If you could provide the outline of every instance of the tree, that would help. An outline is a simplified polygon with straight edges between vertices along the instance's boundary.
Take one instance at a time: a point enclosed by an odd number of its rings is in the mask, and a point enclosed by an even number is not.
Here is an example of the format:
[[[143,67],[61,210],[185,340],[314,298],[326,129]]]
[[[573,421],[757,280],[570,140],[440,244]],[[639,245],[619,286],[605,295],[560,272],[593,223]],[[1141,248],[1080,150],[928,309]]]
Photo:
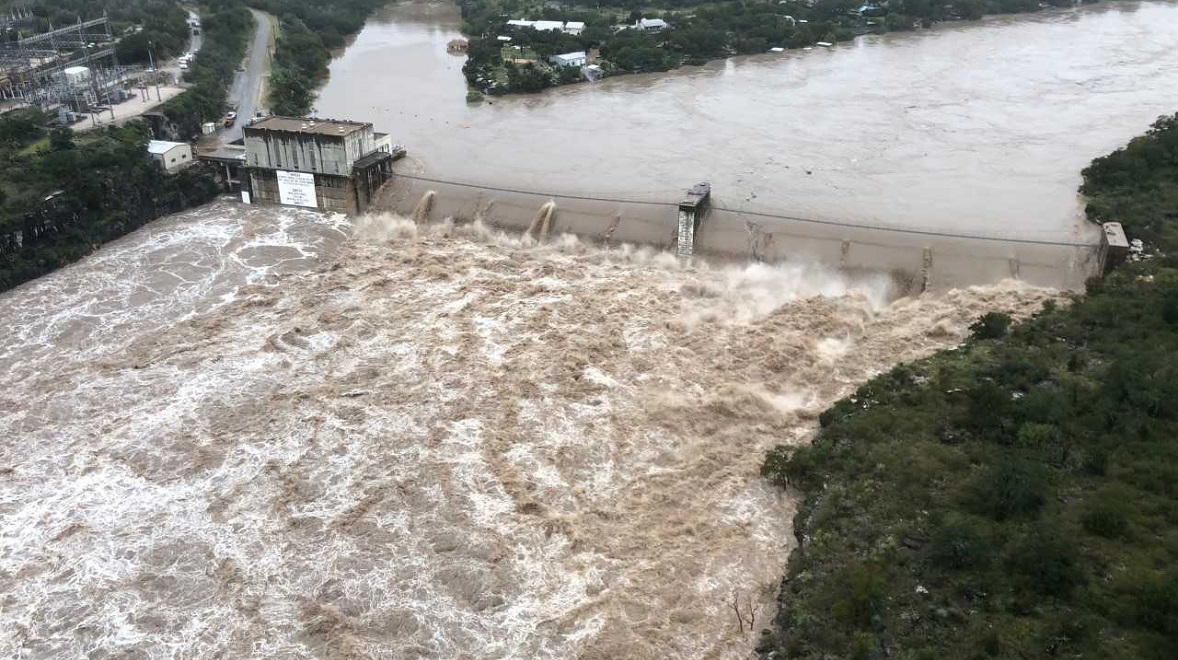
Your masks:
[[[271,87],[270,95],[271,109],[276,115],[299,116],[307,113],[313,100],[312,88],[309,80],[301,73],[292,69],[277,69],[272,72],[270,81]]]
[[[74,135],[73,131],[67,128],[58,128],[50,131],[50,146],[55,151],[65,151],[74,149]]]
[[[997,312],[989,312],[979,318],[979,320],[969,326],[975,339],[997,339],[1005,335],[1011,323],[1011,319],[1009,315]]]
[[[508,65],[508,90],[512,92],[538,92],[552,85],[551,77],[548,73],[532,63],[527,63],[520,65]]]

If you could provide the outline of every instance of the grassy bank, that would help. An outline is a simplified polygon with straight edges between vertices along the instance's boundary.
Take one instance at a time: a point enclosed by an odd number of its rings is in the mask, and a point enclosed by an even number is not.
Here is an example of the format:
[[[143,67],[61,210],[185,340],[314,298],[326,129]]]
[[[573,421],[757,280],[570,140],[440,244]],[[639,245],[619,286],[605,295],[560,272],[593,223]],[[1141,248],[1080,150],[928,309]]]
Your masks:
[[[1178,255],[1178,118],[1161,118],[1149,133],[1085,169],[1083,189],[1092,221],[1122,221],[1129,236],[1144,239],[1149,258],[1127,263],[1068,307],[1048,310],[1009,331],[1001,314],[978,321],[973,338],[962,347],[881,375],[821,415],[822,428],[811,447],[770,451],[762,472],[778,484],[806,494],[794,526],[801,546],[790,557],[775,624],[759,648],[766,658],[1171,658],[1178,645]]]

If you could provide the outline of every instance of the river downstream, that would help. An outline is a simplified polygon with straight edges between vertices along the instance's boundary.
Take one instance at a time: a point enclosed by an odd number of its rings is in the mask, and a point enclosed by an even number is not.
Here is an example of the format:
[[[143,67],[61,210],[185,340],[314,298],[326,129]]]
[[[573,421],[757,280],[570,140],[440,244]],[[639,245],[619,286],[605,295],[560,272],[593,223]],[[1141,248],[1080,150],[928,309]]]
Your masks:
[[[1093,158],[1112,150],[1178,105],[1178,3],[1128,2],[946,25],[915,33],[865,37],[833,48],[736,58],[660,74],[626,76],[467,106],[461,57],[446,53],[445,43],[460,34],[458,9],[446,2],[396,5],[376,15],[330,69],[330,79],[315,102],[318,116],[368,119],[406,145],[423,172],[435,177],[516,188],[671,201],[696,180],[712,181],[717,200],[726,207],[777,212],[800,217],[942,231],[1064,241],[1091,239],[1076,192],[1080,170]]]
[[[962,341],[970,322],[990,309],[1028,315],[1056,293],[1012,284],[895,300],[889,280],[790,265],[690,266],[652,250],[598,250],[566,236],[546,245],[473,227],[417,226],[395,217],[364,217],[357,224],[301,210],[220,202],[150,224],[72,265],[0,296],[0,520],[0,657],[45,660],[104,658],[603,660],[746,659],[758,634],[737,623],[730,604],[767,626],[792,536],[793,499],[757,475],[765,450],[781,442],[805,442],[817,427],[817,413],[877,372]]]

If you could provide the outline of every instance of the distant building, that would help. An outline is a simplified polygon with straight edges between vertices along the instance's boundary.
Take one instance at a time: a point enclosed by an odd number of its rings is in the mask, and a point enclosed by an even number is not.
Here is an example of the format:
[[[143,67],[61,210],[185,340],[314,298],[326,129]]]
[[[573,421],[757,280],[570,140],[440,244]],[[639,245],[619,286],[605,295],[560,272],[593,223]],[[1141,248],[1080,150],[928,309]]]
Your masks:
[[[595,82],[603,78],[605,74],[603,68],[595,64],[591,64],[583,67],[581,70],[583,78],[590,82]]]
[[[669,26],[664,20],[655,18],[656,19],[649,19],[643,18],[638,21],[636,28],[648,33],[660,33],[669,28]]]
[[[540,31],[561,31],[573,35],[580,35],[585,28],[585,22],[571,21],[567,23],[561,21],[541,20],[513,19],[507,21],[506,25],[518,28],[525,28],[530,27]]]
[[[388,134],[375,133],[371,123],[311,118],[268,117],[243,129],[249,185],[254,200],[354,214],[362,213],[367,209],[378,189],[390,178],[392,162],[404,152],[391,146]]]
[[[549,62],[555,66],[575,66],[580,67],[587,64],[587,54],[583,51],[577,51],[553,56],[549,58]]]
[[[192,147],[187,143],[152,140],[148,143],[148,151],[153,160],[157,162],[166,172],[173,173],[193,163]]]

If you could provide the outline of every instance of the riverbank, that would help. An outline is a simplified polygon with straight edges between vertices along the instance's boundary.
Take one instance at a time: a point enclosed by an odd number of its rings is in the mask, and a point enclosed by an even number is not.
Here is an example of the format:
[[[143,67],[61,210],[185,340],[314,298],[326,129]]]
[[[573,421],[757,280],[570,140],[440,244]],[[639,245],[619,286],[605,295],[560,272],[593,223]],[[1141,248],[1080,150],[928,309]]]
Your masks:
[[[974,337],[959,349],[898,367],[874,379],[820,415],[822,429],[809,447],[781,446],[769,453],[762,473],[792,492],[806,493],[793,529],[800,546],[791,554],[774,627],[759,646],[765,658],[974,657],[1083,657],[1163,659],[1178,645],[1178,546],[1173,542],[1178,516],[1178,417],[1172,404],[1178,396],[1178,226],[1178,118],[1161,118],[1150,133],[1083,171],[1090,219],[1122,221],[1129,237],[1145,240],[1144,258],[1126,263],[1069,306],[1049,308],[1007,333],[1006,320],[997,315],[974,327]]]
[[[830,0],[815,2],[703,2],[671,3],[655,10],[609,5],[575,9],[546,8],[537,13],[528,1],[488,4],[478,0],[458,0],[469,41],[460,46],[469,56],[462,70],[472,89],[491,95],[538,92],[549,87],[598,80],[606,76],[630,73],[659,72],[734,56],[831,46],[863,36],[927,29],[946,22],[975,21],[987,15],[1004,15],[1074,7],[1082,4],[1074,0],[970,0],[948,4],[913,2],[865,3],[858,7]]]
[[[159,105],[162,121],[154,120],[150,131],[145,123],[131,118],[75,135],[70,129],[46,129],[50,117],[33,108],[9,112],[0,119],[4,127],[0,150],[0,290],[8,289],[84,257],[104,243],[132,231],[161,216],[210,202],[217,194],[214,173],[197,164],[176,174],[165,174],[147,157],[146,144],[152,136],[184,139],[200,133],[200,124],[224,113],[226,89],[241,58],[251,21],[248,11],[238,6],[225,6],[204,16],[204,45],[187,73],[192,85]]]
[[[388,4],[387,0],[258,0],[251,5],[272,15],[279,22],[273,57],[273,70],[269,79],[267,102],[272,113],[283,116],[302,116],[311,112],[315,91],[325,79],[333,54],[346,46],[349,39],[362,29],[368,17],[376,10]]]

